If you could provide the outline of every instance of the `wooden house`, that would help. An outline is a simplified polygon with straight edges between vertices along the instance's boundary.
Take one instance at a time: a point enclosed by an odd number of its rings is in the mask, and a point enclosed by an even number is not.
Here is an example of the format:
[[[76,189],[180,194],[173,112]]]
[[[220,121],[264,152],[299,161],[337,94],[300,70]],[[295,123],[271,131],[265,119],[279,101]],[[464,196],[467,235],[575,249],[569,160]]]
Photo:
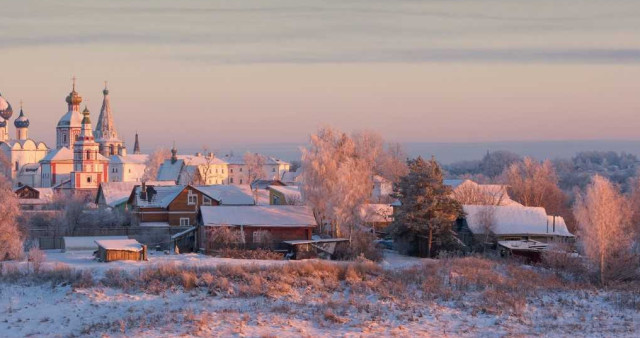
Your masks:
[[[108,262],[122,260],[145,261],[147,260],[147,246],[140,243],[133,239],[121,239],[119,240],[97,240],[94,242],[98,245],[98,249],[95,254],[97,259],[102,262]]]
[[[510,241],[533,240],[545,243],[550,242],[572,242],[575,237],[568,230],[563,217],[547,215],[545,209],[540,207],[527,207],[519,205],[493,206],[485,205],[463,205],[465,217],[456,222],[456,231],[460,239],[470,248],[479,244],[490,244],[483,241],[490,237],[493,245],[498,241]]]
[[[163,186],[142,184],[141,186],[136,186],[130,195],[127,203],[132,214],[141,226],[191,226],[196,224],[196,220],[200,206],[237,205],[253,205],[254,201],[249,189],[236,186],[222,185],[201,186],[181,185]]]
[[[316,225],[316,221],[311,208],[304,206],[266,206],[238,206],[218,207],[202,206],[200,214],[200,248],[206,251],[216,247],[207,234],[212,230],[221,227],[231,227],[233,231],[239,231],[241,244],[248,248],[262,246],[279,247],[283,241],[300,240],[311,240],[312,232]]]
[[[22,210],[40,210],[47,209],[49,205],[53,202],[54,197],[54,193],[52,188],[36,188],[26,185],[22,185],[24,186],[19,187],[14,190],[15,193],[18,198],[19,205]]]

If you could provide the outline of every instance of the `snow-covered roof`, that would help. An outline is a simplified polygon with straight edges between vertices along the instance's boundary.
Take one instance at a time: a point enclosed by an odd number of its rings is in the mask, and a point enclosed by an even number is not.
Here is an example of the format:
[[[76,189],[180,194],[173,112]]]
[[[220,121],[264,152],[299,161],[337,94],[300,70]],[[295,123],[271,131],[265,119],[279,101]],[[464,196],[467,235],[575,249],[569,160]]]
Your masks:
[[[500,206],[470,205],[463,205],[463,209],[466,215],[466,221],[471,231],[476,234],[484,233],[488,219],[491,226],[491,231],[497,235],[552,235],[570,237],[574,237],[568,230],[564,221],[561,217],[556,216],[556,226],[554,231],[552,223],[552,216],[548,216],[544,208],[538,207],[528,207],[516,205]]]
[[[67,160],[69,161],[73,161],[73,151],[66,147],[62,147],[62,148],[50,151],[41,161],[54,161],[52,160],[61,161]]]
[[[96,243],[96,240],[119,240],[128,239],[128,236],[75,236],[71,237],[67,236],[63,238],[63,251],[72,251],[97,250],[98,246]]]
[[[164,161],[159,168],[157,176],[157,180],[162,181],[178,181],[182,170],[182,166],[184,165],[184,160],[179,159],[173,163],[170,159]]]
[[[302,197],[301,193],[300,188],[299,186],[281,186],[276,185],[272,186],[268,186],[267,188],[271,190],[273,190],[280,193],[285,196],[285,199],[289,202],[300,202],[302,201]]]
[[[136,164],[145,164],[149,156],[150,155],[144,154],[131,154],[129,155],[124,156],[118,155],[114,155],[110,156],[110,159],[111,163],[115,163]]]
[[[147,199],[140,198],[141,186],[136,186],[133,192],[135,200],[135,204],[140,207],[154,207],[165,208],[182,192],[186,185],[152,185],[146,184],[147,192],[148,195],[151,187],[156,193],[152,195],[151,202]]]
[[[299,168],[294,172],[290,171],[283,172],[281,180],[285,183],[287,184],[291,184],[298,183],[302,170],[303,169]]]
[[[133,189],[140,182],[105,182],[101,183],[100,188],[106,204],[111,207],[114,207],[127,201]]]
[[[209,185],[207,186],[195,186],[194,188],[211,198],[216,200],[222,205],[254,205],[255,203],[251,190],[248,186],[224,185]]]
[[[81,128],[82,126],[83,115],[78,111],[75,111],[71,110],[64,114],[60,119],[58,123],[58,127],[72,127]]]
[[[316,222],[311,208],[304,206],[294,206],[266,205],[264,206],[201,206],[201,212],[203,225],[208,226],[254,226],[277,227],[298,227],[302,226],[306,227],[315,226]]]
[[[385,223],[393,221],[393,207],[388,204],[365,204],[360,207],[360,216],[363,221],[369,223]]]
[[[225,155],[222,159],[227,163],[233,165],[245,165],[246,163],[244,159],[244,156],[237,156]],[[267,165],[285,164],[289,164],[289,163],[273,157],[267,156],[265,156],[264,159],[265,160],[264,164]]]
[[[499,245],[508,249],[513,250],[539,251],[548,249],[548,244],[533,240],[514,240],[512,241],[498,241],[498,245]]]
[[[142,250],[142,246],[139,242],[134,239],[106,239],[104,240],[96,240],[95,242],[98,246],[108,250],[131,251],[136,252]]]
[[[453,196],[454,198],[461,197],[460,203],[474,204],[483,205],[481,204],[492,205],[506,205],[521,206],[523,205],[511,199],[508,193],[507,187],[506,185],[492,184],[479,184],[469,179],[462,181],[454,187]]]

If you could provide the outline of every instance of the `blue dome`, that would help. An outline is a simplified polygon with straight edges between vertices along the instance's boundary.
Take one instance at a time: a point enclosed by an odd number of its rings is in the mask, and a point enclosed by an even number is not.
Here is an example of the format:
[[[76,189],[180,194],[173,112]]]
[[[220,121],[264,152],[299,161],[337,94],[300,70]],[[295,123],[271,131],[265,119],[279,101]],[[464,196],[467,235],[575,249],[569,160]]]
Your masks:
[[[7,124],[6,120],[2,119],[1,121],[0,119],[0,128],[2,128],[6,126]]]
[[[9,102],[0,95],[0,117],[5,118],[3,119],[7,120],[12,116],[13,112],[12,108]]]
[[[19,117],[14,121],[14,124],[16,128],[28,128],[30,123],[28,119],[24,114],[23,110],[21,108]]]

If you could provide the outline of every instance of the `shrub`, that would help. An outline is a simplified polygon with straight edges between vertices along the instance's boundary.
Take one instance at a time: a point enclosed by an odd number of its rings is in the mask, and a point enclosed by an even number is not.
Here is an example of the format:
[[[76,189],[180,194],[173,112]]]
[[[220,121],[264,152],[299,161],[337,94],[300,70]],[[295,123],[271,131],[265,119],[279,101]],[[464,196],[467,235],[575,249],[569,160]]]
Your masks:
[[[338,260],[354,260],[360,256],[364,256],[366,259],[377,262],[383,260],[383,249],[375,244],[376,237],[373,233],[362,231],[357,231],[352,235],[352,239],[348,246],[337,246],[336,249],[335,255]]]
[[[245,259],[268,260],[283,260],[283,254],[276,252],[259,248],[254,250],[249,250],[228,248],[224,248],[218,252],[218,256],[225,258]]]
[[[37,273],[39,272],[43,262],[47,259],[46,258],[45,252],[37,248],[33,248],[29,250],[28,255],[28,261],[32,263],[34,272]]]

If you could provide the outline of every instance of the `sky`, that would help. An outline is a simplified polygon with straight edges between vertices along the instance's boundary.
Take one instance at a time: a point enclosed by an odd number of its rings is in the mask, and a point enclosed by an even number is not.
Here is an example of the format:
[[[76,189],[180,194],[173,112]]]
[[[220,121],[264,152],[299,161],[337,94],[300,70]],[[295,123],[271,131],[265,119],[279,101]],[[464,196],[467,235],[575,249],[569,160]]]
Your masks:
[[[499,0],[491,1],[465,0],[449,1],[418,0],[308,1],[304,0],[184,1],[16,1],[0,0],[0,93],[16,107],[24,99],[24,109],[31,121],[30,136],[53,146],[57,120],[66,112],[65,96],[70,92],[72,75],[78,77],[77,89],[97,122],[104,80],[108,81],[117,129],[130,147],[138,130],[144,149],[170,145],[175,141],[178,147],[219,149],[242,144],[277,143],[303,143],[319,126],[330,125],[348,131],[367,129],[378,131],[392,142],[489,142],[579,140],[640,140],[640,1],[607,0]]]

